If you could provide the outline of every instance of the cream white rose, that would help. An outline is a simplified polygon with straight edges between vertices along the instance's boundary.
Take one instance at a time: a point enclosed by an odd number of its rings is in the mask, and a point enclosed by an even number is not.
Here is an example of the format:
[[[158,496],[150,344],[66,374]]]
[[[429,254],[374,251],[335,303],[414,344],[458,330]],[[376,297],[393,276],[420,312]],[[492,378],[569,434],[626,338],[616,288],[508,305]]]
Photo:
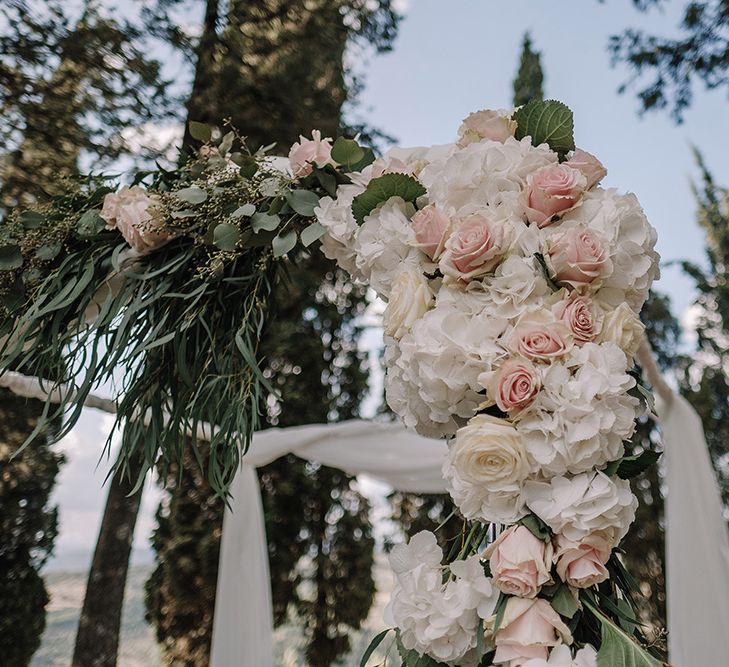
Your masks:
[[[645,327],[638,316],[627,304],[624,303],[606,314],[601,334],[599,340],[603,342],[613,342],[631,359],[635,356],[645,336]]]
[[[405,270],[396,277],[393,282],[389,301],[383,315],[383,321],[385,333],[397,340],[410,330],[413,324],[423,316],[431,307],[433,303],[433,295],[428,281],[422,273],[416,270]]]
[[[517,431],[511,423],[505,420],[486,415],[476,415],[466,426],[459,429],[449,447],[449,451],[443,470],[449,491],[455,503],[466,518],[503,523],[512,523],[525,515],[522,486],[532,470],[528,457]]]

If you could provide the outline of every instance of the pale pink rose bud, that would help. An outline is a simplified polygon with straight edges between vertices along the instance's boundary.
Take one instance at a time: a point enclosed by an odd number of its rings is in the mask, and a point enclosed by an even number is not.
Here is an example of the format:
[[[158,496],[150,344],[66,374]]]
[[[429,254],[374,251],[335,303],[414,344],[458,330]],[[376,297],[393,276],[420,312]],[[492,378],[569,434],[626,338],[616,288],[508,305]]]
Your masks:
[[[507,345],[513,352],[532,360],[549,362],[562,357],[574,346],[572,336],[566,325],[561,321],[552,319],[545,315],[527,315],[520,320],[508,338]]]
[[[509,242],[508,227],[502,222],[495,223],[483,215],[475,214],[463,220],[450,235],[445,244],[445,251],[441,257],[439,266],[447,281],[459,280],[466,281],[493,271],[500,262],[508,249]]]
[[[528,528],[520,525],[514,525],[502,533],[493,544],[488,547],[484,554],[489,560],[494,585],[505,594],[526,598],[534,598],[543,585],[552,582],[550,573],[553,556],[553,548],[551,544],[535,537]]]
[[[572,644],[572,636],[568,628],[546,599],[532,599],[516,597],[509,597],[501,624],[495,636],[496,653],[493,659],[494,664],[506,665],[510,667],[519,667],[529,659],[539,659],[546,660],[549,654],[549,648],[561,644]]]
[[[145,254],[167,243],[175,235],[163,229],[163,221],[159,207],[160,200],[157,196],[148,194],[146,190],[138,186],[128,187],[124,185],[119,192],[106,195],[100,215],[106,222],[106,229],[118,229],[131,248],[139,254]]]
[[[410,174],[411,171],[407,164],[398,158],[394,157],[380,157],[373,163],[370,176],[373,179],[388,173],[395,173]]]
[[[321,132],[318,130],[312,130],[312,139],[308,139],[303,136],[299,136],[299,141],[292,145],[288,156],[290,164],[295,176],[300,177],[308,176],[313,170],[313,165],[316,164],[319,168],[329,164],[337,165],[331,158],[332,142],[331,138],[321,138]]]
[[[419,248],[432,259],[436,260],[443,251],[450,226],[450,219],[435,204],[431,204],[416,212],[411,219],[411,223],[414,233],[416,243]]]
[[[472,113],[466,117],[459,129],[459,137],[458,142],[459,146],[464,147],[469,144],[483,140],[489,140],[503,142],[508,138],[513,137],[517,127],[517,123],[511,119],[511,113],[503,110],[483,110]]]
[[[538,374],[533,364],[525,359],[513,358],[508,360],[495,372],[491,374],[487,388],[489,396],[503,412],[509,412],[521,410],[530,404],[538,393],[541,387],[541,382]]]
[[[557,572],[561,580],[570,586],[577,588],[588,588],[606,580],[610,576],[605,566],[611,554],[612,546],[603,534],[593,533],[585,538],[580,542],[574,542],[559,534],[557,541],[555,559]]]
[[[607,250],[600,239],[591,231],[581,225],[569,229],[551,241],[548,253],[556,282],[568,284],[574,287],[579,287],[608,276],[612,273],[613,265]]]
[[[599,183],[607,174],[607,170],[599,160],[591,154],[581,149],[576,149],[566,163],[569,166],[580,171],[585,177],[587,181],[587,189],[590,189]]]
[[[565,164],[553,163],[539,169],[527,177],[527,191],[526,214],[529,221],[537,224],[540,228],[549,225],[557,214],[563,213],[575,206],[580,200],[587,186],[587,179],[580,171]]]
[[[604,319],[604,311],[590,298],[573,291],[571,296],[557,303],[553,309],[555,316],[563,321],[571,331],[574,341],[578,345],[594,341],[601,332]]]

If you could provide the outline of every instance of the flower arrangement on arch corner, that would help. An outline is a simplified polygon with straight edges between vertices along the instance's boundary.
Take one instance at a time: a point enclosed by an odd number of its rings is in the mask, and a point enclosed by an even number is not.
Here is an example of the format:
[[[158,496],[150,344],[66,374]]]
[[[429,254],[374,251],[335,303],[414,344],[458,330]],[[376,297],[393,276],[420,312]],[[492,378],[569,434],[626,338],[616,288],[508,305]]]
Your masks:
[[[98,175],[67,183],[67,192],[49,203],[23,210],[10,210],[0,225],[0,372],[17,369],[46,380],[46,389],[62,398],[57,405],[48,400],[42,417],[28,444],[48,420],[60,419],[62,436],[76,423],[85,397],[100,384],[112,385],[118,408],[115,428],[124,425],[119,466],[143,458],[141,477],[153,466],[164,466],[180,458],[185,441],[179,434],[188,431],[195,449],[201,425],[211,424],[209,460],[199,459],[217,493],[225,494],[259,421],[264,398],[274,391],[263,372],[257,344],[276,308],[276,290],[286,283],[286,262],[296,262],[315,248],[325,229],[313,218],[319,199],[350,180],[346,173],[360,170],[375,159],[372,151],[349,139],[323,139],[317,131],[293,145],[288,158],[271,156],[272,145],[252,153],[236,129],[222,132],[199,123],[191,123],[191,135],[201,144],[196,155],[179,169],[137,172],[129,184],[118,188],[114,178]]]
[[[321,249],[354,277],[368,284],[388,303],[383,314],[387,403],[406,425],[425,435],[450,439],[442,475],[463,523],[463,534],[443,553],[433,532],[421,532],[389,555],[396,581],[385,617],[391,629],[375,637],[361,660],[364,667],[392,631],[388,652],[396,649],[405,667],[659,667],[663,647],[648,642],[634,612],[634,598],[641,594],[620,560],[620,543],[634,519],[637,502],[628,480],[657,461],[654,451],[626,457],[624,444],[652,403],[632,360],[645,332],[638,316],[658,271],[655,234],[636,197],[601,185],[608,172],[596,157],[575,147],[573,114],[562,102],[535,101],[513,111],[480,110],[465,118],[454,143],[430,147],[394,148],[321,201],[316,216],[327,229]]]

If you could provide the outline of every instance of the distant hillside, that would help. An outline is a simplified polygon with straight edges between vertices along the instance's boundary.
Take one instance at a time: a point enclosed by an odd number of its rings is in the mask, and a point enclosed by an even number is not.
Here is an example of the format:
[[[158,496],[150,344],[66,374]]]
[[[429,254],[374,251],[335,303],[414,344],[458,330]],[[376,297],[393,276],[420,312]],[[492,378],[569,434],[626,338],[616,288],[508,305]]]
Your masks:
[[[34,657],[30,667],[69,667],[78,619],[80,613],[86,581],[86,573],[76,572],[50,572],[46,576],[51,595],[46,629],[41,647]],[[130,571],[123,616],[120,658],[117,667],[163,667],[152,629],[144,620],[144,584],[151,571],[151,566],[135,566]],[[377,559],[376,576],[379,592],[366,629],[352,636],[353,653],[342,663],[341,667],[357,667],[364,651],[372,636],[382,628],[382,611],[387,601],[391,584],[391,575],[384,558]],[[278,628],[275,634],[276,667],[307,667],[302,657],[302,637],[299,629],[294,623]],[[393,649],[387,664],[392,667],[399,665]],[[388,642],[384,642],[383,649],[387,649]],[[383,651],[380,655],[381,661],[385,657]]]

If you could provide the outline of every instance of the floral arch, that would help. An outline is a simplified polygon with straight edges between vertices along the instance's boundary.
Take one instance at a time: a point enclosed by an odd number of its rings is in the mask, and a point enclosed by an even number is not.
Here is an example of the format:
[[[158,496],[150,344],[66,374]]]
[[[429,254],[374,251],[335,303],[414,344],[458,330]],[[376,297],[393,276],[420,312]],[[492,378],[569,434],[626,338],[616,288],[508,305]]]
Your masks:
[[[572,112],[558,101],[532,102],[515,111],[480,111],[465,119],[455,144],[409,151],[395,149],[381,159],[352,139],[303,138],[291,148],[288,168],[262,150],[252,154],[234,130],[221,136],[194,122],[189,130],[203,145],[197,157],[177,170],[140,173],[118,193],[104,177],[93,177],[44,208],[14,212],[0,231],[0,368],[23,370],[43,380],[48,397],[44,420],[58,419],[66,432],[99,382],[116,382],[117,426],[124,424],[120,464],[143,460],[143,472],[181,457],[180,432],[188,433],[196,452],[201,431],[210,444],[207,466],[213,488],[225,495],[258,426],[262,399],[271,392],[256,347],[269,315],[268,304],[289,262],[321,245],[324,252],[385,299],[387,400],[408,426],[426,435],[451,438],[442,474],[464,522],[463,538],[445,555],[426,532],[391,553],[397,584],[388,613],[406,666],[658,666],[661,652],[645,643],[630,602],[639,593],[617,554],[637,506],[627,480],[656,462],[652,452],[626,459],[623,445],[651,400],[632,367],[643,333],[638,314],[657,271],[656,237],[635,197],[599,186],[606,172],[596,157],[574,147]],[[375,637],[362,665],[386,635]]]

